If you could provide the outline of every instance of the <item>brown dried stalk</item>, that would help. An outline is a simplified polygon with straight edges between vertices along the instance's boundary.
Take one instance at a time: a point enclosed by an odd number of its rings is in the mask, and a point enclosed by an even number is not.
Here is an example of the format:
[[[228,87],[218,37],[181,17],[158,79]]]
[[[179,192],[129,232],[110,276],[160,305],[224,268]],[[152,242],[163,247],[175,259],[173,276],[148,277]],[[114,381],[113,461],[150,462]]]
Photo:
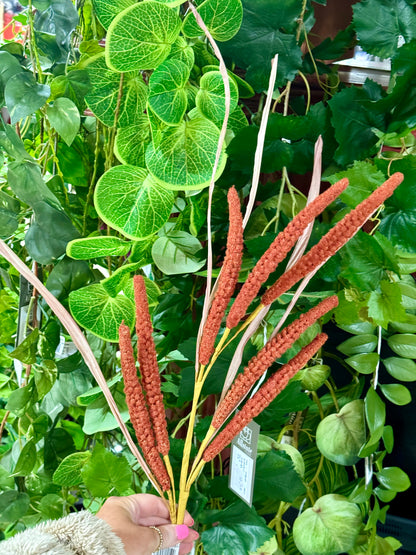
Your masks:
[[[123,324],[119,328],[119,340],[122,370],[124,381],[124,389],[131,422],[135,431],[136,437],[143,452],[144,456],[163,491],[168,491],[171,487],[169,477],[157,450],[156,445],[155,436],[152,428],[141,385],[138,379],[129,327]]]
[[[142,383],[146,398],[146,403],[148,407],[158,450],[164,456],[168,455],[170,447],[163,401],[163,396],[161,390],[161,383],[155,346],[153,339],[153,329],[150,317],[147,297],[144,279],[140,274],[134,277],[134,288],[136,307],[136,325],[138,358],[142,379]]]
[[[214,428],[219,429],[231,413],[248,393],[253,385],[257,381],[276,359],[283,355],[300,336],[305,331],[318,319],[326,313],[334,308],[338,305],[338,299],[336,295],[327,298],[311,309],[289,325],[272,339],[268,341],[261,351],[251,359],[244,371],[239,375],[223,400],[218,406],[213,418],[211,425]]]
[[[279,233],[273,242],[260,259],[255,266],[244,283],[231,308],[226,321],[227,328],[231,329],[238,325],[240,321],[244,316],[250,304],[257,295],[261,286],[284,258],[302,234],[307,226],[330,204],[345,190],[348,185],[348,179],[342,179],[316,198],[295,216],[282,232]]]
[[[215,340],[218,334],[223,316],[236,286],[241,266],[243,251],[243,232],[242,217],[239,198],[235,187],[231,187],[228,192],[229,218],[230,224],[227,239],[227,247],[224,262],[219,279],[217,290],[209,312],[208,317],[203,330],[199,351],[199,362],[204,365],[207,365],[214,351]]]
[[[389,197],[390,197],[403,180],[404,177],[402,173],[397,172],[386,181],[367,198],[341,220],[305,255],[291,268],[280,277],[266,292],[262,298],[262,304],[267,306],[288,290],[301,279],[336,253],[361,227],[379,206]]]
[[[240,412],[234,416],[224,429],[212,442],[204,452],[203,457],[204,462],[208,462],[221,452],[245,426],[271,403],[275,398],[286,386],[291,378],[315,355],[325,342],[328,337],[325,333],[321,333],[309,344],[300,351],[295,357],[269,378],[265,384],[260,388],[252,398],[248,400]]]

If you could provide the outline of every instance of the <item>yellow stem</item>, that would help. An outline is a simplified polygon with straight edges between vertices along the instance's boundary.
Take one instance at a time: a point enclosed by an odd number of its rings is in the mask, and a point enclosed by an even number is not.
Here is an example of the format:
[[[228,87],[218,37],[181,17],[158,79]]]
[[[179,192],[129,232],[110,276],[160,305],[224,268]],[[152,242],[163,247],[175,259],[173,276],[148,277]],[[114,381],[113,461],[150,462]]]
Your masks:
[[[171,507],[171,518],[175,518],[176,504],[175,479],[174,481],[174,478],[173,471],[170,460],[168,455],[164,455],[163,458],[171,483],[171,496],[169,496],[169,492],[168,491],[169,500]],[[172,519],[172,523],[176,523],[173,521]]]
[[[176,524],[176,503],[174,498],[175,496],[175,490],[173,489],[167,492],[169,503],[169,510],[171,522],[172,524]]]
[[[204,460],[201,460],[195,469],[191,474],[188,480],[187,485],[187,489],[189,493],[192,484],[195,482],[203,468],[205,464],[206,464]]]
[[[199,374],[201,376],[201,381],[204,382],[206,378],[223,349],[223,346],[230,332],[230,329],[226,328],[217,346],[207,367],[201,366]]]
[[[190,475],[192,475],[203,454],[204,451],[217,429],[212,426],[211,425],[207,432],[205,437],[202,442],[199,448],[197,455],[194,460],[191,468]],[[189,478],[187,484],[188,485],[189,483]]]
[[[265,306],[261,302],[258,307],[253,311],[236,332],[226,344],[224,347],[224,349],[246,328],[249,326],[249,325],[256,317]],[[228,334],[231,330],[227,328],[226,327],[226,331],[228,330]]]

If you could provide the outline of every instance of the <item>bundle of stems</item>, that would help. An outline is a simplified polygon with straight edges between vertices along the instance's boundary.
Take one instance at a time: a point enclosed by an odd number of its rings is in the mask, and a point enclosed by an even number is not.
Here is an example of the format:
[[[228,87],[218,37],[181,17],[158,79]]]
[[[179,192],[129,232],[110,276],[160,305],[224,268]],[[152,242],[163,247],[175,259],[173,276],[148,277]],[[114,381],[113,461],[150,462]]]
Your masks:
[[[229,228],[226,253],[219,281],[203,330],[199,348],[199,366],[195,373],[194,393],[190,412],[179,481],[179,494],[177,507],[174,477],[169,459],[169,443],[157,359],[143,278],[139,275],[134,278],[137,319],[136,326],[139,364],[141,381],[137,376],[129,329],[123,324],[120,328],[120,350],[127,402],[139,445],[156,481],[167,497],[173,522],[182,523],[191,487],[201,472],[205,463],[210,461],[255,417],[282,391],[289,381],[319,350],[328,337],[320,333],[292,359],[273,373],[257,392],[244,403],[254,385],[270,368],[274,361],[283,355],[305,331],[339,303],[336,295],[326,298],[266,342],[265,346],[251,359],[243,371],[235,380],[213,414],[212,423],[191,466],[191,449],[194,439],[194,429],[203,386],[213,365],[227,344],[239,334],[262,308],[269,305],[305,276],[315,271],[350,239],[393,192],[403,180],[403,174],[396,173],[334,226],[325,236],[265,291],[257,308],[246,318],[247,308],[257,296],[265,282],[302,235],[306,227],[332,202],[346,189],[348,183],[345,179],[332,186],[304,208],[278,236],[253,269],[237,296],[229,312],[222,335],[218,338],[227,308],[237,284],[243,254],[243,222],[238,194],[233,186],[228,192]],[[239,413],[228,420],[238,407]]]

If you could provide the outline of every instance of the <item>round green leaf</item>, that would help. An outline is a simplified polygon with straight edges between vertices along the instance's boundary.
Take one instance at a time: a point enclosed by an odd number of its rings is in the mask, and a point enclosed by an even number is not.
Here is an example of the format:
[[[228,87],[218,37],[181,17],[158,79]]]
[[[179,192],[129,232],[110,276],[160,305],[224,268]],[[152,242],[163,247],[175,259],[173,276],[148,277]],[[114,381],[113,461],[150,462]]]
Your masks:
[[[96,15],[102,26],[107,30],[111,23],[117,15],[137,2],[137,0],[93,0],[94,10]]]
[[[179,124],[184,116],[187,106],[187,95],[185,89],[190,73],[189,67],[181,61],[174,59],[170,59],[165,61],[155,69],[149,80],[149,97],[148,101],[150,106],[153,111],[161,120],[170,125]]]
[[[136,123],[123,128],[118,129],[115,141],[114,152],[117,158],[121,163],[141,167],[145,166],[145,152],[151,138],[150,131],[150,126],[148,118],[144,115],[138,115],[136,118]]]
[[[406,473],[397,467],[386,467],[376,474],[376,476],[381,485],[388,489],[398,492],[402,492],[406,490],[411,486],[410,481]]]
[[[239,98],[250,98],[254,96],[255,92],[251,85],[245,81],[240,77],[231,71],[227,70],[229,77],[234,80],[238,88]],[[202,68],[202,71],[204,74],[210,71],[218,71],[218,65],[207,65]]]
[[[165,4],[171,7],[175,7],[180,5],[184,3],[187,0],[156,0],[160,3]]]
[[[150,0],[133,5],[120,13],[113,21],[108,30],[106,46],[106,58],[109,67],[116,71],[125,72],[139,69],[144,70],[154,69],[167,58],[170,52],[171,46],[177,39],[181,26],[181,21],[176,12],[169,7],[157,2]]]
[[[345,359],[347,363],[358,372],[362,374],[372,374],[376,369],[377,365],[379,361],[379,355],[376,353],[361,353]]]
[[[380,384],[380,388],[383,393],[388,400],[393,403],[400,406],[410,403],[412,399],[410,391],[404,386],[400,384]]]
[[[149,308],[157,306],[158,302],[158,298],[161,294],[161,290],[155,282],[148,278],[144,276],[144,280],[148,302]],[[134,302],[134,286],[133,279],[131,279],[124,285],[123,290],[124,294]]]
[[[149,175],[145,169],[127,165],[125,166],[116,166],[107,171],[100,179],[94,192],[94,204],[99,215],[106,223],[126,236],[133,239],[144,239],[154,234],[165,224],[169,217],[174,203],[174,194],[160,185]]]
[[[311,367],[305,368],[299,371],[296,375],[296,379],[301,380],[302,386],[305,389],[309,391],[315,391],[323,385],[330,375],[331,371],[330,367],[326,365],[319,365],[319,364]]]
[[[99,337],[107,341],[118,342],[118,328],[123,321],[127,326],[132,327],[135,319],[135,308],[133,303],[125,296],[119,295],[114,298],[109,295],[101,284],[93,284],[76,291],[72,291],[69,296],[69,304],[72,315],[79,325],[87,329]]]
[[[416,381],[416,364],[413,360],[396,357],[390,357],[383,360],[383,363],[390,375],[398,380],[407,382]]]
[[[362,334],[350,338],[338,345],[337,349],[345,355],[350,356],[355,354],[366,353],[371,353],[376,348],[378,341],[377,336],[370,334]]]
[[[225,90],[223,78],[219,71],[210,71],[202,76],[200,83],[200,89],[197,93],[195,101],[197,107],[205,117],[216,122],[222,122],[225,116]],[[237,106],[238,100],[238,88],[233,79],[229,79],[231,100],[230,109],[231,114]]]
[[[99,237],[91,237],[74,240],[67,244],[67,255],[74,259],[81,260],[86,260],[108,256],[123,256],[127,254],[131,248],[132,244],[116,237],[101,236]]]
[[[84,452],[78,452],[71,454],[64,459],[60,464],[53,475],[53,483],[62,486],[71,487],[82,483],[83,479],[81,475],[81,471],[84,466],[91,456],[91,452],[88,451]]]
[[[366,439],[366,435],[364,413],[364,404],[362,400],[355,400],[345,405],[338,414],[331,414],[325,418],[319,423],[316,434],[316,439],[317,447],[324,456],[335,463],[343,465],[351,465],[356,463],[360,459],[358,454]]]
[[[91,89],[85,97],[85,100],[88,106],[97,118],[108,127],[113,127],[115,122],[115,115],[117,108],[119,98],[121,74],[111,70],[107,66],[104,54],[92,58],[86,67],[91,84]],[[126,127],[135,124],[141,116],[146,106],[148,92],[147,87],[138,73],[130,72],[124,75],[122,93],[118,114],[117,126],[122,127]]]
[[[152,253],[153,259],[157,267],[165,274],[170,275],[195,272],[202,268],[205,262],[194,255],[203,248],[197,238],[186,232],[181,231],[169,232],[169,236],[158,238],[152,248]]]
[[[194,118],[183,122],[178,126],[169,128],[163,132],[160,142],[157,146],[150,144],[146,151],[146,163],[150,173],[167,188],[177,190],[185,190],[200,189],[209,185],[215,161],[220,132],[216,125],[202,116],[197,114]],[[226,160],[225,152],[223,152],[220,162],[217,177],[221,174],[225,166]]]
[[[416,335],[410,334],[397,334],[388,338],[388,344],[391,349],[397,354],[402,357],[412,359],[416,359]]]
[[[52,126],[63,139],[68,146],[70,146],[78,133],[81,121],[80,115],[77,107],[69,98],[61,97],[56,99],[52,105],[48,105],[46,110],[47,116]]]
[[[39,84],[31,73],[25,72],[14,74],[7,82],[4,90],[5,102],[9,112],[12,124],[15,124],[23,118],[29,116],[45,104],[50,95],[50,87],[47,85]]]
[[[243,8],[241,0],[205,0],[197,9],[198,12],[214,39],[218,41],[226,41],[231,39],[239,30],[243,19]],[[183,34],[190,38],[196,38],[204,33],[199,26],[193,14],[189,13],[184,22],[183,29]]]
[[[336,555],[350,551],[354,547],[362,522],[361,512],[358,506],[340,495],[328,494],[319,498],[312,508],[308,508],[295,520],[293,530],[294,542],[302,555]]]
[[[116,494],[122,494],[130,487],[132,478],[132,472],[128,463],[124,456],[117,456],[106,450],[102,445],[97,444],[90,458],[82,469],[82,476],[85,484],[93,496],[104,497]]]

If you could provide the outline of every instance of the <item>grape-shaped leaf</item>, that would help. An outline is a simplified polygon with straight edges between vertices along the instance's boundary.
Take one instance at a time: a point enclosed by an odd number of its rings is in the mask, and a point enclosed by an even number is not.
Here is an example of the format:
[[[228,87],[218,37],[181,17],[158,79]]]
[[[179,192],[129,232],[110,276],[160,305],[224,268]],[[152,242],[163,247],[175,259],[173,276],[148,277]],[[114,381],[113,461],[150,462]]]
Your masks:
[[[142,167],[145,165],[145,152],[151,138],[151,130],[149,120],[147,116],[141,114],[136,117],[136,123],[132,125],[118,129],[115,141],[114,152],[117,158],[122,163]]]
[[[223,79],[219,71],[210,71],[202,76],[200,83],[200,89],[197,94],[195,102],[197,107],[204,116],[216,122],[222,122],[225,116],[225,91]],[[237,106],[238,100],[238,89],[236,84],[233,79],[229,79],[231,100],[230,107],[230,112],[233,112]]]
[[[12,124],[16,123],[21,119],[30,115],[43,106],[46,102],[50,95],[50,87],[47,85],[39,84],[30,72],[21,72],[14,75],[10,78],[6,84],[4,92],[6,106],[8,107]]]
[[[364,411],[364,404],[362,400],[355,400],[345,405],[338,414],[331,414],[323,419],[318,426],[316,434],[316,439],[317,447],[324,456],[335,463],[345,465],[351,465],[356,463],[360,459],[358,454],[366,439]]]
[[[111,23],[117,15],[137,2],[137,0],[93,0],[94,10],[96,15],[102,26],[107,30]]]
[[[179,60],[171,59],[165,61],[155,69],[149,80],[149,96],[148,101],[150,106],[153,111],[161,120],[170,125],[175,125],[181,123],[187,107],[187,95],[185,89],[190,74],[190,70],[188,66]]]
[[[92,87],[92,88],[85,98],[87,104],[96,117],[107,126],[112,127],[115,122],[115,114],[117,110],[120,88],[120,81],[121,77],[120,73],[110,70],[107,66],[104,54],[92,58],[90,63],[86,66]],[[118,114],[118,119],[117,123],[119,127],[125,127],[135,124],[145,108],[147,99],[147,87],[139,74],[130,72],[124,75],[122,93]]]
[[[177,39],[181,26],[181,20],[175,11],[163,4],[151,0],[133,5],[120,13],[113,21],[108,30],[106,46],[106,57],[109,67],[117,71],[147,70],[155,68],[166,59],[170,52],[171,46]]]
[[[243,9],[241,0],[205,0],[198,8],[197,10],[214,39],[220,41],[226,41],[232,38],[239,30],[243,19]],[[189,13],[184,22],[183,29],[184,35],[190,38],[197,38],[203,33],[197,22],[193,14]]]
[[[160,185],[149,175],[145,169],[126,165],[111,168],[100,178],[95,191],[94,200],[95,207],[99,215],[106,223],[126,236],[133,239],[144,239],[156,233],[167,221],[174,203],[174,194]]]
[[[101,237],[90,237],[74,240],[68,243],[66,251],[67,255],[74,259],[81,260],[86,260],[108,256],[125,256],[131,248],[131,243],[115,237],[99,236]]]
[[[178,60],[185,63],[191,70],[193,66],[195,61],[195,56],[193,48],[188,43],[183,37],[179,36],[175,42],[172,46],[168,59],[173,59]]]
[[[361,512],[358,506],[340,495],[328,494],[319,498],[312,508],[307,509],[294,521],[293,534],[295,543],[302,555],[335,555],[349,551],[354,547],[362,522]]]
[[[202,268],[205,262],[195,255],[202,249],[201,243],[197,239],[185,231],[171,231],[168,236],[159,237],[152,247],[152,253],[153,259],[157,267],[165,274],[170,275],[195,272]]]
[[[69,296],[69,304],[72,315],[78,324],[104,340],[114,342],[118,342],[118,330],[121,323],[123,322],[130,327],[133,327],[135,316],[135,307],[131,300],[123,295],[118,295],[114,298],[109,295],[101,284],[93,284],[86,287],[71,292]]]
[[[209,185],[214,164],[220,132],[215,124],[200,115],[197,115],[191,119],[183,122],[178,126],[169,128],[163,131],[159,145],[150,144],[146,152],[146,163],[149,170],[155,178],[168,188],[176,190],[186,190],[199,189]],[[221,158],[217,176],[221,174],[225,166],[226,156],[224,151]]]

